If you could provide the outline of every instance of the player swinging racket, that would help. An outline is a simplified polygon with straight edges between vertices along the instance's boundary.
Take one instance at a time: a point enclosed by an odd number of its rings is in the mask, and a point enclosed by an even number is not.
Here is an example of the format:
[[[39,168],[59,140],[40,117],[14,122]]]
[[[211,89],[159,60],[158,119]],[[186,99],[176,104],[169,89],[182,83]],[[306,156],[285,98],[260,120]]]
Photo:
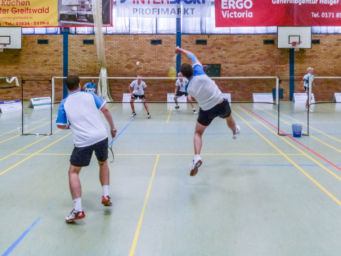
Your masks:
[[[135,99],[139,98],[143,100],[142,101],[146,110],[147,114],[147,118],[150,119],[151,117],[144,93],[144,89],[148,86],[146,84],[142,79],[142,77],[138,75],[136,80],[135,80],[130,84],[129,88],[131,96],[130,105],[131,105],[132,113],[132,117],[136,116],[135,108],[134,105]]]
[[[178,101],[178,97],[180,97],[184,95],[187,97],[187,100],[191,105],[193,112],[194,113],[196,113],[196,110],[194,106],[191,98],[186,91],[186,87],[188,83],[188,79],[184,78],[181,72],[179,72],[178,75],[178,80],[177,78],[176,83],[175,88],[176,86],[174,100],[176,105],[175,108],[175,109],[179,109]]]
[[[202,136],[207,127],[208,127],[214,118],[218,116],[225,119],[228,126],[232,131],[234,140],[240,132],[240,128],[235,122],[231,114],[231,111],[228,100],[224,98],[222,93],[213,80],[208,77],[205,72],[202,65],[193,53],[181,48],[176,48],[175,53],[183,54],[192,60],[193,66],[189,64],[182,64],[181,69],[183,76],[189,80],[187,91],[198,103],[200,108],[194,135],[194,149],[195,153],[190,173],[191,177],[197,174],[198,170],[202,163],[202,159],[200,156],[202,145]]]
[[[115,128],[110,112],[106,106],[105,101],[93,93],[88,93],[80,91],[79,76],[68,76],[66,79],[66,84],[70,94],[60,103],[56,123],[58,128],[63,129],[71,129],[73,135],[74,147],[70,160],[69,175],[69,184],[74,207],[69,216],[64,219],[68,223],[74,222],[75,220],[84,218],[85,214],[82,208],[81,194],[82,194],[79,176],[82,167],[89,165],[93,151],[95,151],[99,166],[99,174],[103,192],[102,197],[102,204],[105,206],[111,206],[112,204],[109,192],[109,167],[107,162],[108,154],[108,137],[106,127],[101,118],[100,111],[101,111],[109,124],[111,136],[115,137],[117,131]]]

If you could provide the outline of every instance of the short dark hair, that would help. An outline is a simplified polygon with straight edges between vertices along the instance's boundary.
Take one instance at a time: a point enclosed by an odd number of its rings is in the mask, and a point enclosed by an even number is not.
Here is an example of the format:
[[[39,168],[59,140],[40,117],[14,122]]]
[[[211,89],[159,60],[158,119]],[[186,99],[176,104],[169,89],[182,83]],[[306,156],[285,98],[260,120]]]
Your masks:
[[[80,81],[79,77],[75,75],[69,75],[65,80],[67,88],[70,90],[74,90],[78,88]]]
[[[186,63],[185,63],[181,65],[181,72],[185,78],[186,77],[188,80],[191,76],[192,78],[193,73],[193,69],[191,65]]]

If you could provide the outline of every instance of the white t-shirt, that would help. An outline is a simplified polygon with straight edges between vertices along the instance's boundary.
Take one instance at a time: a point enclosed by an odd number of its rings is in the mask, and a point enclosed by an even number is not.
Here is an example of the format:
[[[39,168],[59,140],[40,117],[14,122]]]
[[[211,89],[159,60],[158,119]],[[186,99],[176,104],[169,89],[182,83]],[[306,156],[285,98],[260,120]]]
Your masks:
[[[178,78],[176,82],[176,86],[178,87],[178,91],[181,92],[186,92],[186,86],[188,82],[189,81],[185,78],[182,78],[182,81]]]
[[[200,108],[205,111],[210,109],[217,105],[223,98],[223,94],[213,80],[207,76],[203,69],[202,65],[196,63],[193,67],[193,75],[189,82],[187,92],[196,99],[198,103]]]
[[[58,124],[69,124],[72,132],[73,136],[74,143],[76,147],[84,147],[92,145],[105,139],[108,137],[107,130],[102,118],[99,110],[104,106],[106,102],[100,97],[93,93],[89,93],[80,91],[76,91],[71,93],[61,102],[59,107],[58,114],[56,122]]]
[[[304,87],[309,88],[309,79],[311,82],[312,83],[314,79],[314,75],[313,75],[309,73],[305,75],[304,74],[303,80],[304,78]]]
[[[134,88],[133,89],[133,94],[136,95],[144,95],[144,88],[148,87],[147,86],[145,82],[141,80],[140,84],[138,84],[138,80],[133,80],[135,81],[131,82],[130,87]]]

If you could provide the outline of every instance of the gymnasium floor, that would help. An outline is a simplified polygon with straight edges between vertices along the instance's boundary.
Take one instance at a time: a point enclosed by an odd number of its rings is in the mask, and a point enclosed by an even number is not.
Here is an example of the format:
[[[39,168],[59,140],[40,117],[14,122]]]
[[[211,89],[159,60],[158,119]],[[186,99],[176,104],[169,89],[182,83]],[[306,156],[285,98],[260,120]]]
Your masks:
[[[131,121],[129,105],[109,104],[115,122],[120,133],[114,144],[115,160],[111,164],[111,190],[114,204],[112,208],[106,209],[100,205],[101,190],[95,157],[89,167],[82,169],[83,202],[86,218],[76,224],[66,225],[64,218],[72,208],[68,185],[67,174],[69,155],[73,147],[72,138],[69,131],[59,131],[54,127],[54,136],[20,136],[20,115],[0,116],[0,255],[50,255],[185,256],[230,256],[274,256],[278,255],[321,256],[341,256],[341,190],[340,153],[341,149],[340,106],[333,104],[316,105],[311,117],[310,136],[294,139],[276,135],[277,119],[276,109],[272,105],[260,104],[232,104],[233,115],[241,127],[241,136],[234,140],[224,121],[216,118],[205,134],[202,156],[204,162],[196,177],[189,177],[189,169],[193,154],[192,138],[196,117],[184,105],[180,111],[169,110],[173,105],[161,104],[150,104],[152,119],[148,121],[141,105],[137,106],[137,118]],[[33,133],[49,131],[49,112],[45,110],[26,110],[25,128]],[[284,132],[291,133],[291,124],[305,121],[306,113],[288,103],[282,103],[281,128]]]

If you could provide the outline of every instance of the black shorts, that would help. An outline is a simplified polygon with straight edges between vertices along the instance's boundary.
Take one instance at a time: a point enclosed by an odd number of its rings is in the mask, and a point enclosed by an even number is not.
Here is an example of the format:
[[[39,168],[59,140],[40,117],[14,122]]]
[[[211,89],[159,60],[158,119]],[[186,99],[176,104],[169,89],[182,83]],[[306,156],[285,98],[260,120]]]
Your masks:
[[[140,95],[132,94],[134,95],[130,98],[132,99],[136,99],[141,98],[139,99],[143,99],[146,97],[144,95]]]
[[[197,121],[202,125],[207,126],[211,123],[214,118],[218,116],[222,118],[226,118],[230,116],[231,115],[231,111],[228,100],[226,99],[224,99],[224,101],[222,103],[218,104],[212,108],[206,111],[200,109],[199,114]]]
[[[176,94],[176,96],[180,96],[179,97],[184,95],[187,96],[188,96],[188,93],[186,92],[177,91]]]
[[[105,139],[92,145],[85,147],[76,147],[74,148],[70,159],[70,163],[75,166],[81,167],[90,165],[89,164],[92,156],[92,154],[94,150],[98,161],[103,162],[107,160],[108,158],[108,138]]]

